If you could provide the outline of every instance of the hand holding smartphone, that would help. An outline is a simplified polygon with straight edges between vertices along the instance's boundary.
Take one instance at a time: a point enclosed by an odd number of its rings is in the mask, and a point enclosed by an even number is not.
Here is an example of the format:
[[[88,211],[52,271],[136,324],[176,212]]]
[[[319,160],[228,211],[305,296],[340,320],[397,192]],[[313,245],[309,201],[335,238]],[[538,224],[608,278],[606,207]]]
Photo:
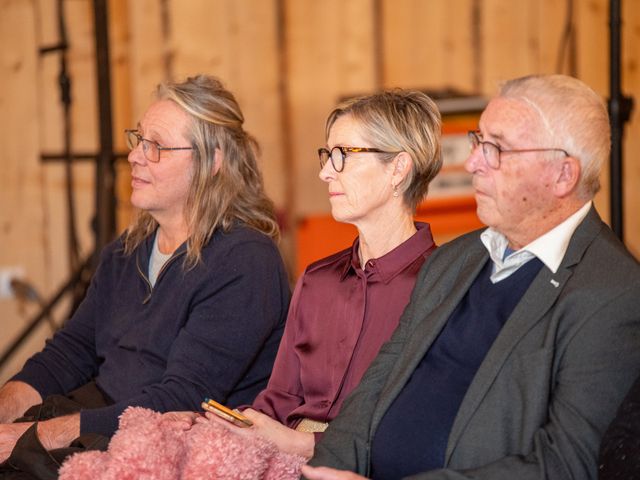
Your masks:
[[[211,399],[207,398],[201,405],[204,410],[213,413],[235,425],[241,427],[249,427],[253,425],[253,422],[236,410],[233,410]]]

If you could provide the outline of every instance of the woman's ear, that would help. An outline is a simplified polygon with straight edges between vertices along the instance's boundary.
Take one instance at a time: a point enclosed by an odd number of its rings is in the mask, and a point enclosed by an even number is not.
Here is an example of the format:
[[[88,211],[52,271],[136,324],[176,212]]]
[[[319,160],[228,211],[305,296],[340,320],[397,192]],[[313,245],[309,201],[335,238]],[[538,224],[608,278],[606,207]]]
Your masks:
[[[560,164],[553,187],[554,194],[559,198],[563,198],[574,192],[578,185],[581,174],[581,165],[579,160],[571,156],[565,156]]]
[[[392,163],[394,164],[393,172],[392,177],[392,183],[395,187],[401,185],[409,174],[411,170],[413,163],[411,156],[406,152],[400,152],[394,159]]]
[[[222,164],[224,155],[223,154],[222,150],[218,148],[216,148],[214,153],[213,172],[213,176],[216,176]]]

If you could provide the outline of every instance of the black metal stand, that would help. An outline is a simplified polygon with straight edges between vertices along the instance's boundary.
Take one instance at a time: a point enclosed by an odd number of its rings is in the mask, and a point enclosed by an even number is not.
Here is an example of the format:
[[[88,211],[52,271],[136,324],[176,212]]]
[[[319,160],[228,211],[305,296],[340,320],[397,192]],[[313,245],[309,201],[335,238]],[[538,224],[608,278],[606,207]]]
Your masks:
[[[624,95],[621,90],[620,60],[621,56],[621,0],[610,0],[610,98],[608,103],[609,109],[611,129],[610,185],[610,195],[611,229],[624,242],[623,191],[623,147],[624,125],[629,120],[633,105],[633,99]]]
[[[96,209],[94,229],[95,237],[93,252],[81,262],[77,261],[76,266],[69,279],[42,308],[41,312],[34,317],[13,342],[0,356],[0,369],[41,322],[47,318],[52,310],[65,295],[70,292],[85,291],[98,260],[98,252],[115,237],[115,175],[112,133],[111,98],[110,70],[108,36],[108,21],[107,0],[93,0],[94,20],[100,135],[100,151],[96,154],[75,154],[70,151],[69,131],[65,128],[65,152],[60,155],[42,155],[42,161],[65,161],[69,169],[74,160],[92,159],[96,160],[95,193],[95,201]],[[64,51],[67,47],[66,36],[61,28],[61,41],[59,45],[41,49],[41,54],[59,50]],[[70,87],[70,82],[66,74],[66,65],[63,58],[61,62],[61,73],[59,79],[62,87]],[[62,88],[62,100],[65,107],[65,115],[68,121],[70,98],[70,89]]]

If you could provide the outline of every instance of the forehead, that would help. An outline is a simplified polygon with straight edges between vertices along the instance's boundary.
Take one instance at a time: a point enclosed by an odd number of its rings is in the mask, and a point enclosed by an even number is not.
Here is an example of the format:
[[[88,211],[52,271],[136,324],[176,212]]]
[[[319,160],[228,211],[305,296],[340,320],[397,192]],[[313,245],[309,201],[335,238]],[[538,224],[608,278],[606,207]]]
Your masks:
[[[140,126],[145,134],[153,133],[162,135],[179,134],[183,132],[190,121],[190,116],[181,107],[171,100],[163,99],[165,100],[158,100],[151,104],[143,116],[140,122]]]
[[[525,141],[529,141],[539,136],[542,129],[542,122],[539,114],[532,106],[522,99],[498,97],[491,100],[482,114],[480,119],[479,126],[484,138],[488,140],[501,140],[509,145],[518,145]]]
[[[348,114],[338,117],[331,127],[329,132],[328,145],[331,146],[356,146],[361,147],[366,145],[360,143],[365,142],[364,130],[360,122],[359,122],[351,115]]]

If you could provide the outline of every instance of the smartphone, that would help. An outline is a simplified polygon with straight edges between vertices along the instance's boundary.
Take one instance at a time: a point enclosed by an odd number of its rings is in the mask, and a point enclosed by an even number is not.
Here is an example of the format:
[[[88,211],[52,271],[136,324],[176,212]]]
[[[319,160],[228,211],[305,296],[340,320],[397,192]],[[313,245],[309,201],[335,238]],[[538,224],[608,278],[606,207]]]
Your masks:
[[[204,402],[201,405],[204,410],[211,412],[224,419],[240,427],[249,427],[254,424],[237,410],[233,410],[211,399],[206,398]]]

